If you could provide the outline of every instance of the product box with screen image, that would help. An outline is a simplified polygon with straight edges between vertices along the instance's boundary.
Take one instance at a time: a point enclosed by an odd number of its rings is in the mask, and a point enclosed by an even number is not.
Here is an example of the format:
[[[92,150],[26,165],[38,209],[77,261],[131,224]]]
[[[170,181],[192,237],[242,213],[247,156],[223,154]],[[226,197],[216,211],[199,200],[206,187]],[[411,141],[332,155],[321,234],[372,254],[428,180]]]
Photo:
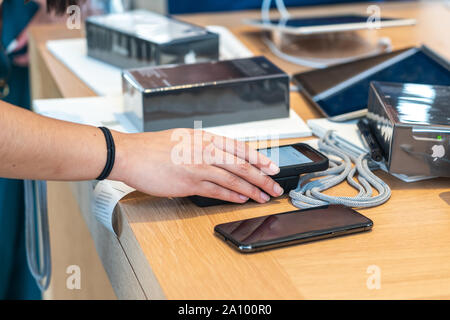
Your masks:
[[[121,68],[135,68],[147,66],[180,63],[187,63],[217,60],[219,56],[219,36],[201,27],[177,20],[170,17],[143,10],[137,10],[128,12],[87,17],[86,22],[86,32],[88,55],[92,57]]]
[[[202,127],[220,126],[230,124],[289,117],[289,76],[264,57],[250,58],[192,64],[164,66],[127,70],[123,72],[123,88],[125,113],[139,131],[155,131],[176,128],[194,128],[194,121],[202,121]]]
[[[450,86],[437,86],[407,83],[396,83],[372,82],[370,87],[367,116],[372,133],[381,147],[389,172],[400,174],[413,175],[450,177]]]

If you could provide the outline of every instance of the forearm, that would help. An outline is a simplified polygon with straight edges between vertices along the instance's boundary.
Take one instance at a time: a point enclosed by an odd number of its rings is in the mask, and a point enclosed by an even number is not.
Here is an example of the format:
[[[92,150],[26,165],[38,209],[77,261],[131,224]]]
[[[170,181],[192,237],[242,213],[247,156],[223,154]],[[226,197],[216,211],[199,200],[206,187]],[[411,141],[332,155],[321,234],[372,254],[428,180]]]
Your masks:
[[[265,156],[250,148],[244,143],[209,134],[202,133],[201,143],[196,143],[196,138],[192,129],[174,129],[157,132],[134,134],[128,134],[111,131],[116,148],[115,163],[108,179],[121,181],[140,191],[157,196],[182,197],[192,195],[200,195],[240,203],[246,202],[250,198],[261,203],[267,202],[271,196],[275,197],[283,194],[283,189],[267,175],[276,175],[280,169]],[[97,178],[105,167],[107,156],[106,140],[101,130],[95,127],[56,120],[38,115],[29,111],[0,102],[0,177],[39,180],[91,180]],[[182,156],[183,162],[178,163],[180,150],[187,153],[187,157]],[[201,162],[192,161],[192,155],[202,155]]]
[[[104,135],[98,128],[90,126],[61,121],[41,116],[23,109],[12,106],[0,101],[0,177],[42,180],[86,180],[95,179],[105,167],[107,153]]]

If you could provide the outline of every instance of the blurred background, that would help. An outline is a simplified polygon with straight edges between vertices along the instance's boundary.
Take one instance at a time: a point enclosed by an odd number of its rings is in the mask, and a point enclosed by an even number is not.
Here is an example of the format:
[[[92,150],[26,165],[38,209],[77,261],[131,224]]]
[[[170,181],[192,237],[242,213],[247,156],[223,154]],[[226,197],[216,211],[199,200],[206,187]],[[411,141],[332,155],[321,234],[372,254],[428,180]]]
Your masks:
[[[150,1],[146,0],[91,0],[91,6],[99,8],[106,8],[110,10],[116,10],[120,8],[143,8],[154,11],[159,13],[170,14],[197,13],[202,12],[213,12],[230,11],[256,9],[261,7],[262,0],[246,0],[232,1],[210,0],[198,0],[194,1],[176,0],[154,0]],[[286,7],[313,6],[317,5],[365,2],[388,2],[391,0],[374,0],[370,1],[352,0],[284,0]],[[273,2],[271,7],[275,7],[275,2]],[[402,0],[406,2],[411,0]]]

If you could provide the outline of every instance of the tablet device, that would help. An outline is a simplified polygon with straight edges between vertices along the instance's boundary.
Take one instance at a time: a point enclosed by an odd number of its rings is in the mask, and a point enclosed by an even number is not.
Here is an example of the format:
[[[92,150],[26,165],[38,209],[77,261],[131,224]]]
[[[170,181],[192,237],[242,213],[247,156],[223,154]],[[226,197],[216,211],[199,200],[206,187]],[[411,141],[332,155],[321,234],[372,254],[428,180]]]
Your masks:
[[[337,120],[345,120],[364,115],[367,109],[369,86],[371,81],[376,81],[438,85],[450,85],[450,63],[428,48],[424,46],[419,48],[412,48],[376,56],[338,65],[325,69],[315,70],[294,75],[293,79],[302,94],[327,117]]]
[[[372,28],[372,23],[369,22],[371,17],[363,15],[348,14],[344,15],[321,16],[309,17],[292,17],[287,20],[281,20],[277,19],[273,20],[265,21],[258,19],[245,19],[244,23],[254,26],[256,26],[266,30],[279,31],[286,33],[297,35],[301,35],[336,32],[358,30]],[[378,27],[382,28],[400,26],[414,25],[416,21],[412,19],[380,18]]]

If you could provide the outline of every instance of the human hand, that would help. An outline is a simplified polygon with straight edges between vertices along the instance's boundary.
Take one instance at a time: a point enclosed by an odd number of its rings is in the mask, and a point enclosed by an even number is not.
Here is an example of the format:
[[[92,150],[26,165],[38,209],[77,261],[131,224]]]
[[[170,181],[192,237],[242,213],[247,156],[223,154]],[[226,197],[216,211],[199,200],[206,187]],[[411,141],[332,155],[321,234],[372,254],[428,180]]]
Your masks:
[[[112,132],[116,146],[116,162],[109,178],[121,181],[142,192],[156,196],[175,197],[181,197],[197,195],[239,203],[244,203],[250,198],[260,203],[264,203],[270,200],[270,196],[276,197],[282,195],[284,191],[270,176],[279,173],[279,168],[269,159],[244,143],[207,133],[201,130],[185,129],[173,129],[164,131],[134,134],[127,134]]]

